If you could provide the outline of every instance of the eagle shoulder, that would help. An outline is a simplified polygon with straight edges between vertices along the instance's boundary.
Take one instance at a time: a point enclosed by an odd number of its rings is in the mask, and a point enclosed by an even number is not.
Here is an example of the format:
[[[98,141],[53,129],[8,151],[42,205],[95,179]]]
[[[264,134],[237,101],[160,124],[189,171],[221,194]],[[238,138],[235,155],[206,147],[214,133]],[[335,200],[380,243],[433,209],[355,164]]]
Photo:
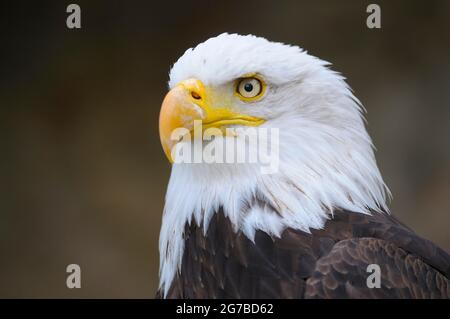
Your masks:
[[[353,238],[338,242],[326,256],[318,260],[314,271],[307,281],[305,298],[405,298],[421,299],[426,298],[450,298],[450,287],[448,279],[443,274],[427,264],[418,256],[409,253],[392,243],[377,238]],[[376,265],[379,270],[379,286],[370,286],[367,281],[371,272],[367,270],[369,265]]]
[[[176,275],[167,294],[166,298],[450,298],[450,255],[429,241],[420,237],[390,215],[377,213],[367,215],[345,211],[335,212],[333,216],[325,225],[323,229],[313,230],[309,233],[289,228],[285,229],[280,237],[271,236],[262,231],[257,231],[252,241],[240,231],[236,231],[231,222],[220,210],[211,219],[207,232],[194,223],[186,225],[184,234],[185,246],[180,270]],[[371,264],[378,264],[381,269],[381,288],[368,288],[367,279],[369,274],[366,267]]]

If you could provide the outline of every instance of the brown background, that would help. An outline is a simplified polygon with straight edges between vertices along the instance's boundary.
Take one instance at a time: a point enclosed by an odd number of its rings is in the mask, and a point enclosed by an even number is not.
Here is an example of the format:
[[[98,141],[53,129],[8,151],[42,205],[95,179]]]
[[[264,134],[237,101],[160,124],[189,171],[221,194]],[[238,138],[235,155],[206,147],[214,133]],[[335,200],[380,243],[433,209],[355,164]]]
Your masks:
[[[67,2],[3,2],[0,8],[1,51],[0,88],[0,297],[152,297],[157,284],[158,260],[157,244],[165,190],[170,170],[160,147],[157,129],[157,119],[160,103],[165,93],[169,67],[187,48],[224,31],[256,34],[273,40],[300,45],[312,54],[333,62],[333,68],[342,72],[368,110],[368,128],[378,149],[377,156],[381,170],[394,195],[391,207],[394,214],[421,234],[450,251],[450,1],[376,1],[382,6],[382,30],[370,30],[365,27],[367,1],[247,1],[159,1],[153,4],[149,1],[74,1],[82,7],[82,30],[68,30],[65,25]],[[82,289],[67,290],[65,267],[71,263],[81,264],[82,272]]]

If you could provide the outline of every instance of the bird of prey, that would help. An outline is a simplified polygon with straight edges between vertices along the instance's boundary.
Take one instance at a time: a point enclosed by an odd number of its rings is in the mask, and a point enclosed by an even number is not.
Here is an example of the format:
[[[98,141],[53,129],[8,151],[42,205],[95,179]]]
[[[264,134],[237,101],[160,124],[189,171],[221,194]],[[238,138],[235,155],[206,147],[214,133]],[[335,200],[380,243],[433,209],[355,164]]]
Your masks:
[[[167,298],[450,298],[450,255],[431,242],[422,238],[391,215],[387,206],[390,196],[376,163],[372,142],[365,128],[362,106],[340,74],[330,69],[328,63],[307,53],[299,47],[269,41],[261,37],[224,33],[187,50],[170,70],[169,91],[162,104],[159,121],[162,146],[172,165],[160,235],[160,284],[156,297]],[[176,161],[181,153],[172,151],[183,145],[192,145],[199,139],[208,141],[200,146],[202,150],[214,143],[239,140],[244,128],[278,129],[277,142],[272,146],[278,150],[279,164],[273,172],[262,172],[262,162],[239,163],[196,161]],[[186,133],[173,138],[173,132],[180,128],[192,133],[196,121],[202,121],[201,134],[185,140]],[[206,127],[224,131],[235,127],[235,133],[205,139]]]

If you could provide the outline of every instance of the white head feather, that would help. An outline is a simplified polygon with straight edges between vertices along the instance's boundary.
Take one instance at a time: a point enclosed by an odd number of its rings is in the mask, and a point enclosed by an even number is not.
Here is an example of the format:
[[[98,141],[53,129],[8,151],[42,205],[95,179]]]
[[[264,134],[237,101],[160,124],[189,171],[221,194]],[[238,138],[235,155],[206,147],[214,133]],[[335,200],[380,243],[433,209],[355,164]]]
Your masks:
[[[279,128],[279,143],[280,165],[277,173],[263,175],[255,165],[201,164],[174,164],[168,187],[160,237],[160,287],[166,294],[176,272],[180,269],[184,246],[183,234],[186,223],[194,222],[203,226],[206,233],[211,216],[221,207],[236,228],[253,241],[256,230],[261,230],[273,236],[279,236],[287,226],[307,232],[322,228],[335,209],[343,209],[358,213],[388,212],[386,201],[390,194],[382,179],[376,163],[371,140],[365,129],[361,104],[353,95],[342,76],[328,68],[329,63],[308,54],[298,47],[273,42],[251,35],[221,34],[185,52],[174,65],[170,73],[169,88],[188,78],[197,78],[206,85],[218,87],[229,83],[246,74],[255,73],[262,75],[267,83],[268,88],[264,98],[250,106],[243,103],[237,106],[243,113],[266,119],[265,127]],[[255,203],[255,197],[264,199],[268,204],[263,206]]]

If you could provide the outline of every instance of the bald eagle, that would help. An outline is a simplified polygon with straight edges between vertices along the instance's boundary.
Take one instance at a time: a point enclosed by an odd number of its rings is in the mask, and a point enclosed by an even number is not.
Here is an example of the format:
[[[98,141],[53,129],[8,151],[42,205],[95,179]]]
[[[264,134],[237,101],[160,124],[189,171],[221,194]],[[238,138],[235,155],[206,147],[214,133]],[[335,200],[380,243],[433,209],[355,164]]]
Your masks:
[[[170,70],[169,91],[162,104],[159,121],[162,146],[172,165],[160,235],[160,283],[157,296],[166,298],[450,298],[450,256],[430,241],[421,238],[391,215],[387,205],[391,195],[382,178],[376,163],[372,142],[365,128],[362,106],[340,74],[331,70],[328,63],[310,55],[299,47],[272,42],[260,37],[224,33],[187,50]],[[261,161],[240,163],[196,161],[177,161],[180,147],[195,144],[199,139],[208,141],[200,149],[237,140],[245,145],[250,144],[249,139],[241,139],[241,130],[205,139],[204,131],[212,128],[222,132],[228,129],[277,129],[278,135],[272,147],[277,150],[279,164],[272,173],[263,172]],[[190,139],[183,138],[194,130],[195,120],[203,123],[201,134]],[[378,275],[378,282],[370,282],[370,275]],[[183,133],[174,138],[173,131],[184,129]],[[259,146],[248,149],[256,153]]]

